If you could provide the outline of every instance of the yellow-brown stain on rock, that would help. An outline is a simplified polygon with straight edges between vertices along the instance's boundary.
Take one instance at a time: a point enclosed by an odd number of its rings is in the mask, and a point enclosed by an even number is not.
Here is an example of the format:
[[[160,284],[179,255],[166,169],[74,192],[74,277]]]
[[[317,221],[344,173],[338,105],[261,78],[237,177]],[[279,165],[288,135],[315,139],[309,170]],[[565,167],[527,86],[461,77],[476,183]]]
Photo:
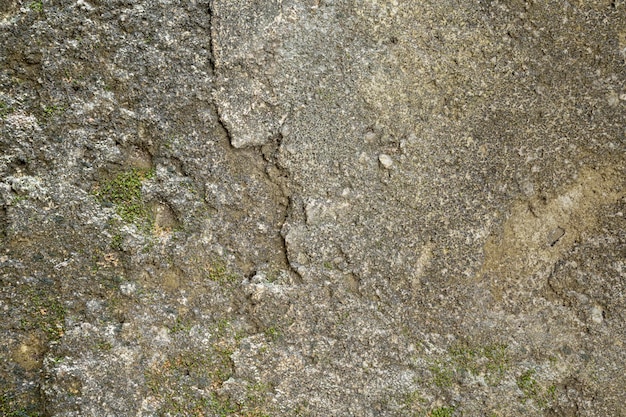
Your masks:
[[[154,218],[154,234],[158,236],[164,236],[170,233],[179,226],[176,216],[170,207],[165,204],[157,203],[152,205],[152,210]]]
[[[14,361],[23,368],[28,371],[36,370],[41,367],[42,363],[43,355],[45,352],[45,345],[43,341],[35,335],[31,334],[14,350],[12,356]]]
[[[421,284],[421,280],[426,270],[431,264],[433,258],[433,254],[434,244],[431,242],[427,242],[424,246],[421,253],[414,266],[414,273],[412,277],[412,284],[414,288],[418,288]]]
[[[175,268],[176,269],[169,269],[163,272],[162,277],[162,284],[164,288],[168,291],[175,291],[180,287],[181,283],[181,276],[183,275],[181,271]]]
[[[186,275],[178,268],[160,268],[158,269],[152,269],[148,271],[141,271],[139,274],[139,281],[148,288],[159,288],[171,293],[177,291],[185,281],[181,279]]]
[[[576,181],[553,194],[550,198],[537,197],[516,203],[512,208],[508,218],[499,232],[489,238],[484,247],[484,263],[476,278],[480,280],[487,280],[496,300],[501,300],[508,290],[522,287],[529,289],[543,285],[541,277],[536,276],[538,272],[549,270],[577,243],[594,230],[598,222],[598,218],[606,213],[609,206],[614,204],[624,196],[624,177],[619,170],[609,166],[597,169],[583,168],[579,173]]]

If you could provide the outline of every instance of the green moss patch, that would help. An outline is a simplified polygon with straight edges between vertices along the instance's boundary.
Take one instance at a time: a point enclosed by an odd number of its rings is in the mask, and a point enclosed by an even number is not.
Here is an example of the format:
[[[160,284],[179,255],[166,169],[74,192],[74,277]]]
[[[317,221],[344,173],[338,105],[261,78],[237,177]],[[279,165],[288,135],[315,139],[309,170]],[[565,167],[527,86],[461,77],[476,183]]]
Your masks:
[[[61,301],[44,289],[36,288],[26,288],[24,291],[28,298],[28,309],[27,314],[22,315],[21,324],[24,330],[29,331],[39,331],[45,334],[49,340],[58,340],[63,334],[66,311],[64,306]]]
[[[555,400],[556,394],[556,388],[553,384],[545,389],[535,378],[536,373],[534,369],[528,369],[517,377],[516,384],[523,394],[521,401],[525,403],[527,401],[532,401],[541,409],[545,409],[549,404]]]
[[[160,403],[158,415],[241,417],[267,417],[271,415],[271,405],[268,401],[268,394],[272,389],[268,384],[247,382],[244,398],[236,400],[220,393],[222,386],[233,374],[233,364],[231,356],[238,346],[243,334],[236,330],[228,320],[223,319],[214,323],[213,336],[210,345],[200,349],[184,349],[171,352],[161,361],[154,364],[144,372],[146,388]],[[175,337],[185,338],[184,319],[179,322],[183,329],[172,333]]]
[[[94,193],[101,203],[113,204],[116,208],[116,212],[126,223],[132,223],[145,228],[150,228],[153,221],[153,216],[150,209],[142,197],[142,185],[145,180],[151,178],[155,173],[151,170],[130,169],[132,170],[122,172],[109,181],[105,183],[99,188]]]
[[[4,417],[39,417],[43,414],[41,414],[39,405],[35,403],[28,403],[24,404],[24,399],[18,398],[8,392],[0,393],[0,415]]]
[[[455,409],[456,408],[452,407],[443,406],[432,410],[429,415],[429,417],[452,417],[455,410]]]

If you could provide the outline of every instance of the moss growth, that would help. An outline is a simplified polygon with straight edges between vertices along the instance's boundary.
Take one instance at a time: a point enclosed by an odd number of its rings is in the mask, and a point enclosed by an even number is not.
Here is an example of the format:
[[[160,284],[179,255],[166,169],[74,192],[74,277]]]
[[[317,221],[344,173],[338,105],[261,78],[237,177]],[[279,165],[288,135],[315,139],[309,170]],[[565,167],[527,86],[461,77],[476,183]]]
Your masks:
[[[466,345],[458,345],[450,349],[449,351],[457,368],[476,375],[483,374],[487,382],[491,385],[497,385],[501,380],[506,372],[509,368],[509,357],[506,345],[497,344],[475,347],[470,347]]]
[[[456,408],[452,407],[443,406],[432,410],[429,415],[429,417],[452,417],[453,414]]]
[[[49,106],[44,106],[43,110],[46,115],[46,116],[50,117],[56,114],[62,113],[65,109],[61,106],[53,105]]]
[[[113,347],[113,346],[110,342],[106,341],[100,341],[96,342],[96,347],[98,351],[105,352],[110,351]]]
[[[265,411],[266,396],[270,392],[271,388],[268,384],[262,383],[248,385],[246,399],[244,404],[238,404],[244,415],[251,417],[270,417]]]
[[[266,279],[268,283],[273,283],[278,281],[281,277],[281,273],[280,269],[277,268],[273,268],[268,271],[266,275]]]
[[[13,196],[12,202],[11,200],[12,205],[18,205],[19,203],[28,199],[28,196],[26,195],[18,195],[14,197]]]
[[[143,181],[152,177],[155,173],[151,170],[147,170],[131,169],[131,170],[122,172],[95,191],[95,195],[101,203],[109,203],[115,205],[117,214],[127,223],[133,223],[143,228],[150,229],[152,226],[153,220],[151,211],[142,198],[142,194],[141,190]]]
[[[210,347],[201,350],[189,349],[172,353],[163,361],[155,364],[144,372],[145,383],[152,396],[156,397],[161,405],[157,415],[241,417],[268,417],[269,403],[266,397],[271,388],[267,384],[259,383],[251,383],[246,386],[245,398],[239,402],[219,393],[222,386],[233,374],[233,364],[230,358],[240,342],[241,336],[231,322],[224,318],[214,323]],[[186,321],[183,317],[175,326],[180,326],[182,331],[186,331]]]
[[[433,376],[433,381],[436,386],[442,388],[448,387],[452,386],[455,372],[451,365],[438,361],[429,368]]]
[[[521,401],[524,402],[531,400],[541,409],[547,408],[549,404],[555,400],[556,396],[556,385],[551,385],[547,388],[542,387],[535,378],[535,369],[529,369],[517,377],[516,381],[517,385],[523,394]]]
[[[212,349],[203,352],[193,351],[180,353],[149,369],[144,374],[146,385],[153,395],[161,400],[162,404],[161,412],[184,416],[195,416],[209,409],[215,412],[219,404],[224,412],[231,408],[218,398],[214,391],[232,374],[232,367],[229,357],[224,353]],[[205,389],[209,388],[212,394],[206,397],[199,388]]]
[[[265,329],[264,333],[267,338],[271,341],[275,341],[281,338],[282,335],[281,330],[273,326],[272,326]]]
[[[421,416],[425,415],[424,407],[427,402],[421,395],[419,391],[414,391],[404,395],[401,402],[404,408],[415,416]]]
[[[507,346],[500,344],[485,346],[482,350],[483,355],[487,360],[484,366],[488,374],[495,375],[500,379],[509,368],[509,363],[510,361]]]
[[[35,12],[40,13],[44,12],[43,11],[43,5],[42,1],[34,1],[29,4],[29,8]]]
[[[64,305],[53,295],[44,289],[32,288],[27,288],[24,292],[28,298],[28,312],[22,317],[21,324],[26,331],[38,330],[44,333],[49,340],[57,340],[63,335],[66,312]]]
[[[118,234],[117,234],[112,237],[110,245],[111,249],[119,251],[123,250],[122,249],[122,244],[124,239],[122,235]]]
[[[18,398],[7,392],[3,392],[0,396],[0,415],[7,417],[39,417],[42,415],[37,404],[25,404]]]
[[[481,375],[489,385],[495,386],[500,383],[510,366],[510,361],[506,345],[497,344],[482,346],[470,346],[463,344],[459,344],[449,349],[447,357],[435,360],[429,369],[433,376],[433,383],[440,388],[451,387],[457,375],[469,373],[476,376]]]
[[[9,114],[12,112],[12,108],[7,104],[3,101],[0,101],[0,118],[4,118]]]
[[[239,277],[235,274],[229,271],[224,261],[218,259],[210,263],[205,269],[208,274],[208,278],[213,281],[223,284],[232,283],[237,282]]]
[[[184,416],[211,415],[229,416],[236,411],[236,407],[228,400],[219,396],[216,392],[232,374],[232,364],[230,357],[237,343],[231,338],[228,332],[230,325],[228,321],[224,320],[216,323],[216,330],[213,342],[209,348],[202,350],[187,350],[170,354],[164,362],[156,364],[151,368],[147,369],[144,374],[146,385],[153,395],[161,401],[162,405],[159,416],[168,414]],[[172,331],[183,332],[187,330],[189,322],[181,317],[174,325]]]
[[[222,385],[232,374],[232,365],[230,361],[231,349],[215,344],[213,348],[202,353],[194,352],[188,352],[178,355],[151,369],[144,374],[146,385],[153,395],[161,401],[160,415],[194,416],[203,415],[260,417],[269,416],[265,411],[265,396],[269,387],[263,384],[251,384],[248,388],[245,402],[237,403],[217,392]]]
[[[308,402],[304,399],[301,403],[297,404],[293,411],[293,415],[296,417],[302,417],[311,415],[310,411],[308,409]]]
[[[178,316],[176,319],[175,323],[170,327],[170,332],[173,333],[187,333],[192,329],[193,325],[193,321],[190,319],[184,317]]]
[[[524,395],[523,399],[528,399],[537,397],[538,393],[538,385],[534,377],[535,372],[532,368],[523,373],[518,377],[516,381],[518,386]]]

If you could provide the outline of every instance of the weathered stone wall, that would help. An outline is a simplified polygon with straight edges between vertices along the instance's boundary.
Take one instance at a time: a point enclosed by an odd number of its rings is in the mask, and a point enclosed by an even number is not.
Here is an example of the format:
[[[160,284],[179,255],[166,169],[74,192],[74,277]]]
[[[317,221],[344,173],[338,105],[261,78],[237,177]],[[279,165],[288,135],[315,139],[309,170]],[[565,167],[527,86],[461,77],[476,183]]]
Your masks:
[[[0,415],[14,416],[626,416],[626,350],[623,345],[626,332],[626,3],[616,0],[568,1],[168,0],[14,1],[0,2],[0,312]]]

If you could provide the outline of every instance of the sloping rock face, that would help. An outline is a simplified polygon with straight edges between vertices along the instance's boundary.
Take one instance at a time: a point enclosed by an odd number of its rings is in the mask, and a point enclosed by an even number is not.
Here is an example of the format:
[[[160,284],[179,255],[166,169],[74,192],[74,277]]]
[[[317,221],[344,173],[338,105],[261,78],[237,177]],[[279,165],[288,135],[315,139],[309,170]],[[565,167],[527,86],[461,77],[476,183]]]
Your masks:
[[[0,3],[0,310],[0,415],[19,416],[626,416],[626,412],[626,5],[619,1],[529,1],[225,0],[176,2],[170,0],[12,1]]]

